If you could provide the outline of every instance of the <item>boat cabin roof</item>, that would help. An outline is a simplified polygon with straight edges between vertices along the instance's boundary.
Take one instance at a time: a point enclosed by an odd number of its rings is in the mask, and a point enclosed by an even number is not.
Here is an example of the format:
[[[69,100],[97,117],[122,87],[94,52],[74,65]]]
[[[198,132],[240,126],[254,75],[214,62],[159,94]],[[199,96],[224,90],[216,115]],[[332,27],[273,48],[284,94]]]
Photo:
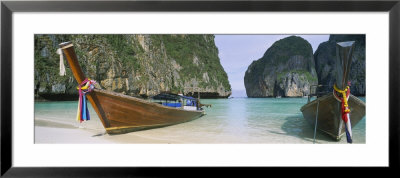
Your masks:
[[[187,96],[172,94],[163,93],[153,96],[153,99],[160,100],[170,100],[175,101],[181,99],[181,98],[191,100],[196,100],[195,98]]]
[[[190,100],[197,100],[195,98],[187,96],[179,96],[182,98]]]

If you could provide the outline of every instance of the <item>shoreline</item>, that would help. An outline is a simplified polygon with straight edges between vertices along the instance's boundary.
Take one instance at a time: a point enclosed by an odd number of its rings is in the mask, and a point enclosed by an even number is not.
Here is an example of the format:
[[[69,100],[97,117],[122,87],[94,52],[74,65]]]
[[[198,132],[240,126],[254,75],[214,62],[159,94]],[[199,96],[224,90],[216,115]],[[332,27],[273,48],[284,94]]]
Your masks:
[[[231,101],[225,100],[207,100],[207,103],[214,105],[211,109],[206,109],[207,115],[199,119],[171,126],[116,135],[108,135],[93,108],[89,105],[91,116],[90,121],[80,124],[76,120],[76,111],[77,103],[73,102],[38,103],[35,106],[34,124],[35,128],[35,144],[50,143],[56,144],[59,143],[102,143],[107,144],[111,143],[134,144],[170,144],[172,143],[181,144],[283,144],[287,143],[294,144],[307,144],[313,142],[314,130],[303,118],[298,107],[302,106],[306,99],[292,99],[284,98],[278,99],[254,100],[250,98],[237,98]],[[365,123],[365,119],[353,129],[353,135],[355,136],[354,143],[366,144]],[[345,144],[344,140],[337,142],[329,139],[319,132],[316,135],[316,143],[333,144]]]
[[[273,99],[286,98],[305,98],[308,96],[303,96],[289,97],[285,96],[277,97],[270,96],[264,97],[252,97],[240,96],[233,97],[231,96],[227,98],[200,98],[203,99],[225,99],[242,98],[256,99],[269,98]],[[68,100],[52,100],[40,98],[36,98],[35,97],[34,102],[52,102],[69,101],[78,101],[78,99]],[[353,96],[360,97],[366,97],[366,95],[361,95],[359,96],[355,95]],[[147,100],[144,98],[139,98],[142,99]]]

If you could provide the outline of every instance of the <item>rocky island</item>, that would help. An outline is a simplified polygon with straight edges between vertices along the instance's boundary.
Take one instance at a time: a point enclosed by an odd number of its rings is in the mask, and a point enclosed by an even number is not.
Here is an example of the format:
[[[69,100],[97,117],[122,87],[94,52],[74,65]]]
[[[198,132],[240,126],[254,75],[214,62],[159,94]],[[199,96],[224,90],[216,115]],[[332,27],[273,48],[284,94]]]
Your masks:
[[[317,74],[316,74],[312,48],[309,42],[298,36],[291,36],[275,42],[264,54],[263,57],[252,62],[245,73],[244,81],[246,92],[248,97],[300,97],[308,95],[310,86],[317,84]]]
[[[65,60],[66,76],[59,76],[59,56],[56,52],[58,48],[58,44],[65,41],[70,41],[74,44],[77,56],[82,69],[88,77],[97,81],[97,87],[131,96],[146,98],[164,92],[180,93],[195,97],[199,91],[202,98],[228,98],[231,94],[231,88],[227,75],[219,61],[217,48],[214,41],[214,35],[34,35],[34,63],[35,67],[34,74],[34,86],[35,98],[50,100],[70,100],[77,99],[77,83],[73,77],[68,65]]]
[[[324,85],[324,87],[320,89],[326,91],[331,91],[333,87],[335,80],[335,70],[336,48],[336,43],[346,41],[355,41],[355,44],[349,77],[351,93],[356,96],[365,96],[366,87],[365,84],[365,70],[366,72],[365,63],[365,35],[330,35],[329,40],[320,44],[314,54],[315,66],[318,78],[318,84]]]
[[[313,55],[310,43],[300,37],[293,36],[282,39],[274,43],[265,53],[261,59],[252,62],[246,71],[244,79],[246,91],[248,97],[296,97],[308,95],[310,85],[318,84],[324,86],[319,88],[319,92],[331,92],[335,81],[335,73],[336,43],[346,41],[355,41],[355,48],[353,54],[351,67],[350,84],[351,93],[356,96],[365,96],[365,35],[330,35],[329,40],[320,44]]]

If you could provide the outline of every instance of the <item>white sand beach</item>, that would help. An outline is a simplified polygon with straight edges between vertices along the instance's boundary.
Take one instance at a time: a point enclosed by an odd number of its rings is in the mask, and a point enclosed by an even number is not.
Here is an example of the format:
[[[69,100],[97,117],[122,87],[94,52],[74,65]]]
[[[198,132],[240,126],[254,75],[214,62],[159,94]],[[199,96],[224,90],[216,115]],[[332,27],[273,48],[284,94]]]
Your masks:
[[[47,119],[35,118],[35,144],[86,144],[90,143],[97,144],[123,143],[127,144],[134,143],[144,143],[148,144],[151,143],[155,144],[164,143],[180,143],[172,140],[159,139],[146,136],[142,136],[137,133],[132,133],[117,135],[108,135],[103,128],[94,128],[90,126],[85,126],[83,123],[79,128],[78,124],[74,125],[67,123],[59,121],[52,121]]]

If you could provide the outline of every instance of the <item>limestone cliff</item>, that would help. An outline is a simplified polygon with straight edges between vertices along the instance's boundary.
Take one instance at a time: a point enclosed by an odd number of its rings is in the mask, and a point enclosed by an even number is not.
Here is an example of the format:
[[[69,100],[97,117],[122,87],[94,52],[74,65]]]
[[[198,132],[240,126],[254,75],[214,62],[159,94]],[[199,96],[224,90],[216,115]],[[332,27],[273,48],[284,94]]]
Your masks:
[[[56,51],[60,42],[71,41],[74,45],[77,56],[82,69],[86,76],[96,80],[99,88],[117,92],[131,96],[144,97],[152,96],[164,91],[176,93],[180,92],[186,95],[191,95],[199,90],[202,98],[227,98],[231,93],[231,87],[226,73],[219,62],[218,51],[214,41],[214,35],[35,35],[35,97],[39,98],[60,100],[71,99],[76,99],[76,88],[77,84],[70,70],[68,64],[65,60],[66,76],[59,76],[59,57]]]
[[[327,91],[331,91],[333,87],[335,80],[336,70],[335,72],[336,49],[336,43],[346,41],[355,41],[355,49],[354,49],[349,78],[351,85],[350,89],[352,94],[358,96],[365,96],[365,70],[366,72],[365,63],[365,35],[330,35],[329,41],[324,42],[319,45],[318,48],[314,54],[315,66],[318,77],[318,83],[326,86],[320,90]]]
[[[265,53],[261,59],[252,62],[245,74],[244,80],[246,91],[248,97],[275,97],[279,96],[286,97],[301,97],[309,94],[310,85],[317,84],[317,76],[315,70],[313,56],[313,51],[311,46],[307,41],[300,37],[295,36],[291,36],[275,42]]]

